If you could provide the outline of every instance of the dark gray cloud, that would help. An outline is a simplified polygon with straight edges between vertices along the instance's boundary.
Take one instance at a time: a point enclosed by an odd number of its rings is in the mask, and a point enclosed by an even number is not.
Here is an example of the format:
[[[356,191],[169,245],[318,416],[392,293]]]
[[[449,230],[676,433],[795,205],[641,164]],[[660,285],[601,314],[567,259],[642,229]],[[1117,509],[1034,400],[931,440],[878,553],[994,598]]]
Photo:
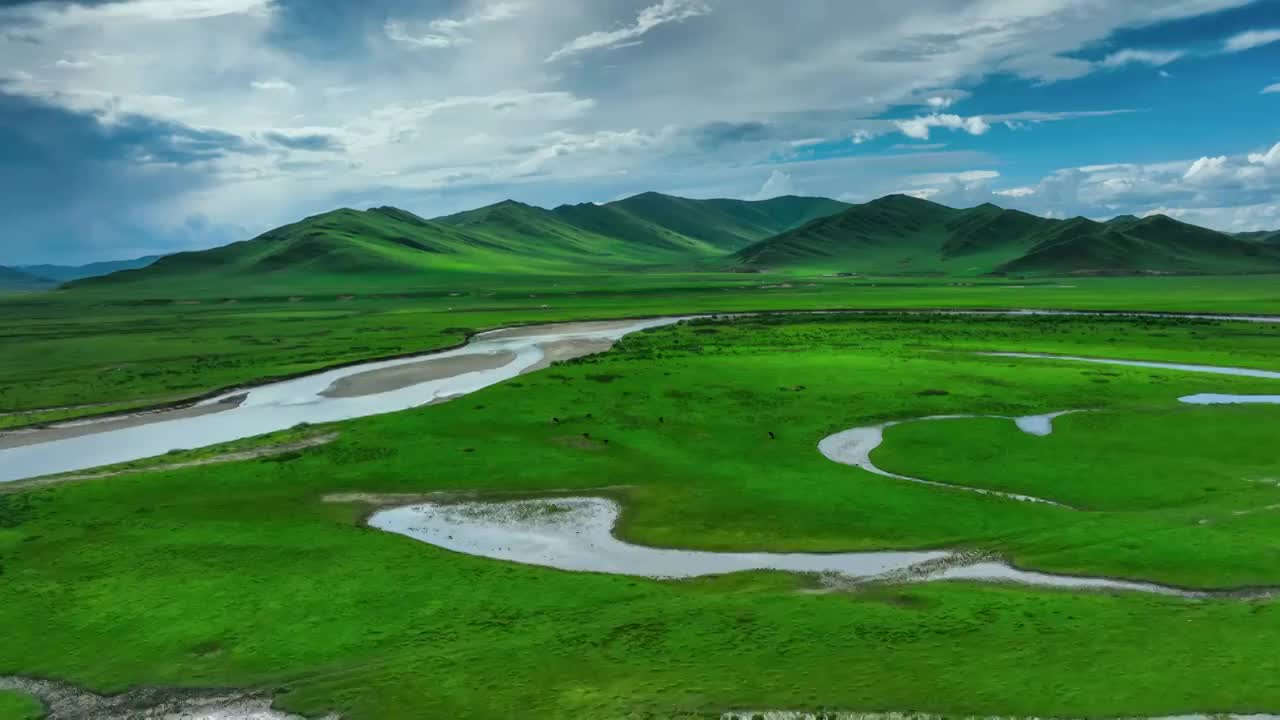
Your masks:
[[[332,135],[321,133],[315,133],[296,135],[289,135],[278,132],[267,132],[263,136],[268,142],[287,149],[309,151],[340,151],[344,147],[341,141]]]
[[[713,149],[727,145],[766,141],[774,138],[774,131],[771,126],[759,121],[748,121],[746,122],[713,122],[696,129],[691,133],[697,143],[704,148]]]
[[[70,112],[33,100],[0,92],[0,217],[4,217],[0,264],[87,259],[95,260],[116,255],[118,251],[168,249],[196,243],[201,234],[226,237],[225,228],[201,224],[158,231],[133,214],[134,210],[210,184],[215,178],[199,161],[251,149],[243,139],[224,133],[206,131],[144,118],[121,118],[117,124],[103,124],[91,114]]]

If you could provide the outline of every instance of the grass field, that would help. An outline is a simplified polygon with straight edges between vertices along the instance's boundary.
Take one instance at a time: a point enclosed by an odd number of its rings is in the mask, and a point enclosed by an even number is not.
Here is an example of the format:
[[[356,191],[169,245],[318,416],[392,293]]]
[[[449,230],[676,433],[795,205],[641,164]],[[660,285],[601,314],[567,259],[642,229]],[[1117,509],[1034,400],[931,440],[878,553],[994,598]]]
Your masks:
[[[316,276],[310,289],[293,287],[286,296],[263,294],[265,288],[226,280],[211,288],[191,283],[156,296],[108,287],[0,298],[0,429],[177,400],[233,385],[376,357],[428,350],[461,342],[468,332],[513,324],[575,319],[742,310],[858,308],[1058,308],[1280,314],[1280,285],[1274,276],[1121,278],[1085,278],[1039,283],[919,281],[729,275],[641,276],[595,278],[493,279],[474,287],[430,285],[391,292],[347,284],[338,292],[325,276]]]
[[[286,707],[313,714],[336,708],[347,718],[661,718],[712,714],[737,707],[931,711],[958,714],[1105,716],[1265,710],[1280,707],[1280,602],[1181,599],[951,583],[812,594],[812,579],[762,572],[682,582],[574,574],[462,556],[360,526],[366,506],[322,502],[329,493],[534,493],[611,486],[626,508],[619,534],[634,542],[671,547],[772,551],[950,547],[990,551],[1032,569],[1127,577],[1202,588],[1280,585],[1280,511],[1264,510],[1280,501],[1280,464],[1268,450],[1280,407],[1181,407],[1175,398],[1198,392],[1276,393],[1276,381],[974,355],[973,350],[1020,350],[1249,366],[1277,370],[1280,328],[1256,324],[1166,319],[904,316],[767,317],[686,325],[629,336],[609,354],[561,365],[442,405],[341,424],[337,441],[305,452],[251,462],[147,473],[0,494],[0,627],[0,672],[56,677],[106,692],[139,685],[276,687]],[[1073,408],[1098,411],[1062,418],[1049,438],[1023,437],[1007,421],[963,420],[896,426],[875,458],[883,467],[946,482],[1033,492],[1088,508],[1078,512],[914,485],[829,462],[816,451],[817,440],[837,430],[889,420],[949,413],[1029,414]],[[437,313],[396,312],[391,303],[353,319],[343,332],[388,346],[435,327]],[[337,339],[320,335],[311,362],[342,357]],[[249,328],[316,327],[310,321],[269,318]],[[1138,302],[1138,285],[1117,285],[1111,303]],[[1267,288],[1218,285],[1266,304]],[[116,389],[179,390],[141,377]],[[198,306],[167,306],[163,312],[226,312]],[[637,305],[655,310],[674,297],[665,293]],[[399,325],[380,340],[366,329],[383,323]],[[264,370],[263,352],[234,371]],[[193,373],[187,392],[215,380]]]
[[[0,690],[0,720],[39,720],[43,715],[43,710],[40,704],[33,698],[21,693]]]

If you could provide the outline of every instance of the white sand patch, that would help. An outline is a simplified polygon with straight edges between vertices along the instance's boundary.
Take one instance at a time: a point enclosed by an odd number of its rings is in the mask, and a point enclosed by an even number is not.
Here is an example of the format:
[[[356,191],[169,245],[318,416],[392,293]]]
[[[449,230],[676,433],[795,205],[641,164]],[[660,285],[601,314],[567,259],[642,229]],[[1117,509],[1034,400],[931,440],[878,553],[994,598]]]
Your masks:
[[[13,676],[0,676],[0,689],[21,691],[38,699],[44,706],[47,720],[307,720],[301,716],[274,710],[270,697],[263,693],[244,691],[222,691],[206,692],[185,690],[142,689],[111,696],[98,695],[64,683]],[[312,720],[340,720],[338,715],[332,714]]]

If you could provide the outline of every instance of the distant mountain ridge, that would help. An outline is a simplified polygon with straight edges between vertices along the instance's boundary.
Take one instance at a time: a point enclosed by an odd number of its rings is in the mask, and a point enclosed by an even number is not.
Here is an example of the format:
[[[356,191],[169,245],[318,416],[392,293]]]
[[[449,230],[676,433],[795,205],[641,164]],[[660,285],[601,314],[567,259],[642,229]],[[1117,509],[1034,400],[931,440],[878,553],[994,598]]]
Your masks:
[[[37,265],[24,265],[13,268],[24,273],[62,283],[85,278],[105,275],[122,270],[142,268],[147,266],[159,259],[162,255],[152,255],[128,260],[99,262],[76,266],[47,264]]]
[[[893,275],[1027,275],[1280,272],[1280,244],[1267,241],[1274,233],[1250,237],[1224,233],[1184,223],[1160,214],[1147,217],[1121,216],[1101,223],[1081,217],[1064,220],[1045,218],[988,204],[961,210],[905,195],[891,195],[818,220],[734,252],[730,263],[742,269]]]
[[[53,280],[8,267],[0,266],[0,291],[25,290],[35,290],[50,287],[57,284]]]
[[[248,240],[210,250],[173,254],[143,267],[70,282],[72,288],[140,283],[177,289],[189,282],[213,283],[232,280],[276,289],[355,282],[390,285],[457,276],[564,275],[646,272],[718,271],[888,275],[1029,275],[1280,272],[1280,239],[1275,232],[1231,234],[1205,229],[1163,216],[1120,216],[1102,223],[1080,217],[1062,221],[987,204],[962,210],[904,195],[891,195],[858,206],[824,198],[790,196],[761,201],[687,199],[651,192],[604,204],[563,205],[550,210],[510,200],[432,220],[389,206],[362,211],[345,208],[309,217]]]

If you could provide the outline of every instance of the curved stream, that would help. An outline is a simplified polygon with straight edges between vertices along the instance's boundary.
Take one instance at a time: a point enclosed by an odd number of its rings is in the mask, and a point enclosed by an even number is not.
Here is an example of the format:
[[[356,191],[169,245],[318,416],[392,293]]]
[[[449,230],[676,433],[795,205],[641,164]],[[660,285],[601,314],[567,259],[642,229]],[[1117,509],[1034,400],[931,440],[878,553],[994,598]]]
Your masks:
[[[185,408],[57,425],[48,428],[0,434],[0,483],[80,470],[162,455],[172,450],[200,448],[291,428],[303,423],[325,423],[405,410],[467,394],[560,360],[601,351],[628,333],[675,323],[688,318],[659,318],[642,320],[572,323],[506,329],[477,334],[466,346],[429,355],[366,363],[228,393]]]
[[[563,570],[668,579],[688,578],[754,570],[774,570],[831,575],[862,581],[917,582],[960,580],[1015,583],[1060,588],[1131,591],[1198,599],[1219,596],[1244,596],[1235,592],[1190,591],[1156,584],[1103,578],[1056,575],[1020,570],[1002,562],[975,559],[964,553],[947,550],[827,553],[710,552],[648,547],[624,542],[612,534],[621,510],[614,501],[593,496],[499,502],[427,503],[376,511],[366,522],[370,527],[402,535],[454,552]]]
[[[830,435],[819,442],[818,451],[832,461],[856,467],[883,476],[925,485],[1027,502],[1041,503],[1069,509],[1074,509],[1058,501],[1032,496],[953,484],[902,475],[881,469],[873,463],[870,456],[883,442],[884,429],[908,423],[986,417],[995,417],[1013,420],[1019,429],[1028,434],[1046,436],[1052,433],[1052,421],[1061,416],[1087,410],[1068,410],[1053,413],[1012,418],[986,415],[951,415],[929,416],[854,428]],[[1232,367],[1059,355],[1040,353],[1002,352],[979,352],[982,356],[1033,359],[1042,359],[1171,370],[1187,372],[1271,379],[1280,379],[1280,372]],[[1178,398],[1181,403],[1201,405],[1234,404],[1280,404],[1280,395],[1243,395],[1203,393]]]
[[[1046,436],[1052,433],[1052,421],[1058,417],[1078,411],[1060,411],[1053,413],[1012,418],[1001,416],[971,415],[952,415],[930,416],[909,420],[888,422],[873,426],[859,427],[833,434],[821,440],[818,446],[819,452],[834,462],[857,467],[879,475],[925,485],[1021,501],[1045,504],[1072,509],[1063,503],[1033,496],[951,484],[902,475],[883,470],[874,464],[869,455],[883,443],[883,433],[887,428],[906,423],[945,420],[991,417],[1013,420],[1018,428],[1025,433],[1038,436]]]
[[[626,543],[612,534],[621,510],[613,501],[601,498],[569,498],[452,504],[426,503],[378,511],[368,519],[369,526],[465,554],[565,570],[673,579],[755,570],[775,570],[832,575],[866,581],[917,582],[960,580],[1015,583],[1059,588],[1131,591],[1196,599],[1219,597],[1272,597],[1274,590],[1236,591],[1194,591],[1157,584],[1096,577],[1068,576],[1020,570],[1000,561],[977,560],[960,551],[933,551],[821,553],[735,553],[656,548]],[[1018,417],[967,415],[930,416],[850,429],[825,437],[817,447],[826,458],[886,477],[937,487],[1071,509],[1057,500],[944,483],[892,473],[875,466],[869,455],[882,444],[884,429],[905,423],[980,417],[1001,417],[1012,421],[1023,432],[1040,437],[1052,434],[1054,419],[1081,410]],[[1252,369],[1025,353],[979,353],[986,355],[1125,365],[1182,371],[1280,379],[1280,373]],[[1248,396],[1205,394],[1179,398],[1183,402],[1196,404],[1276,402],[1280,396]]]

